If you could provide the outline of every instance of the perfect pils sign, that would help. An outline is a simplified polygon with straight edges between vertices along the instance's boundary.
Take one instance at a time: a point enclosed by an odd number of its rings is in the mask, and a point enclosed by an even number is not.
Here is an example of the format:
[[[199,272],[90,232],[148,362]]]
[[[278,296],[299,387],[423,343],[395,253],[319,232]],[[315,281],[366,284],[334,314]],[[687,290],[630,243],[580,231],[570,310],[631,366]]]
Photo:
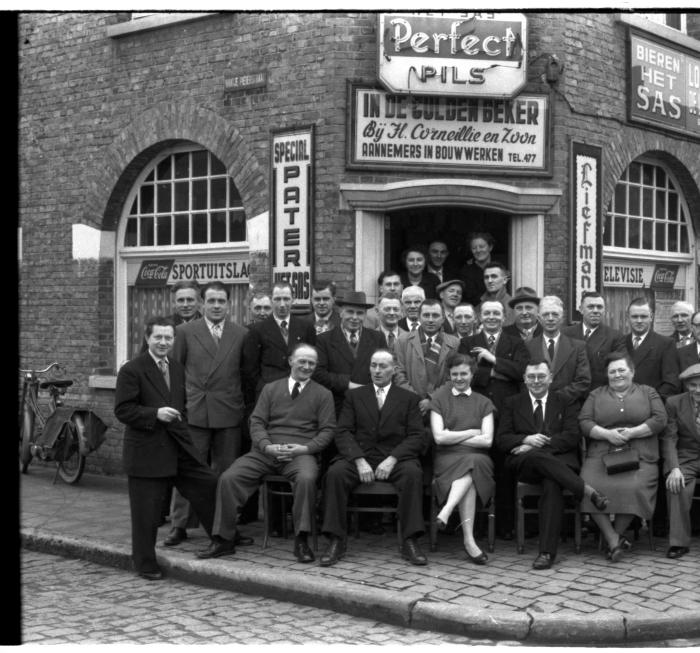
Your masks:
[[[386,88],[395,93],[442,95],[460,95],[509,98],[517,95],[526,83],[526,70],[527,18],[521,13],[454,13],[444,14],[422,13],[385,13],[378,16],[378,79]]]

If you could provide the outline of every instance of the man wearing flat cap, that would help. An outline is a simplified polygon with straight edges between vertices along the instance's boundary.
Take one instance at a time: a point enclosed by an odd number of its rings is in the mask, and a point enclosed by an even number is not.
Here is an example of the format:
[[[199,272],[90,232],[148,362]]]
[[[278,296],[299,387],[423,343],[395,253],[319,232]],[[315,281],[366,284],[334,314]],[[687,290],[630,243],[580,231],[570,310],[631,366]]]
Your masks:
[[[461,301],[464,288],[464,282],[459,279],[450,279],[439,284],[436,288],[439,297],[444,311],[445,317],[442,328],[445,333],[454,335],[456,331],[453,314],[455,308]]]
[[[660,438],[661,449],[663,460],[663,471],[666,476],[665,486],[670,526],[669,535],[669,547],[666,554],[668,558],[677,559],[688,553],[691,539],[691,521],[690,514],[697,477],[700,477],[700,363],[687,367],[679,376],[687,392],[669,397],[666,403],[668,422]]]
[[[526,342],[542,334],[542,326],[538,320],[540,299],[535,290],[529,287],[519,287],[515,292],[513,297],[508,301],[508,305],[514,311],[514,323],[504,327],[503,331],[508,334],[514,336],[519,336],[522,340]]]

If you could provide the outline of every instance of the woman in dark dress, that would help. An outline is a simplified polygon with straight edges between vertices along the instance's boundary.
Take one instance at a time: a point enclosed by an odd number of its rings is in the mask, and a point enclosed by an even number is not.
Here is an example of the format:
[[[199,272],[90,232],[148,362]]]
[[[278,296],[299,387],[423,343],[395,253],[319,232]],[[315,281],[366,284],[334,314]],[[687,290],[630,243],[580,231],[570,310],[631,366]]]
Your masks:
[[[438,297],[436,288],[440,283],[440,279],[434,274],[426,271],[427,259],[427,251],[421,245],[415,245],[408,248],[402,252],[401,259],[405,270],[400,276],[404,288],[414,285],[419,286],[424,290],[426,299],[435,299]]]
[[[432,432],[436,445],[434,460],[434,484],[440,504],[444,504],[437,516],[438,528],[444,528],[453,510],[458,507],[465,551],[470,560],[476,564],[484,565],[488,558],[475,542],[473,528],[477,496],[485,507],[491,501],[495,490],[492,461],[489,455],[494,429],[494,406],[488,398],[471,390],[470,385],[476,366],[475,360],[469,356],[455,353],[447,361],[451,381],[443,385],[432,395],[430,419]]]
[[[650,521],[655,508],[658,478],[658,435],[666,425],[667,415],[663,402],[654,388],[633,383],[634,366],[630,356],[616,352],[609,356],[607,366],[608,384],[591,391],[579,414],[581,430],[586,439],[587,450],[580,475],[584,480],[610,499],[604,511],[598,510],[587,497],[582,501],[582,511],[589,513],[608,543],[608,560],[617,562],[630,545],[624,534],[635,515]],[[627,445],[639,453],[639,469],[612,474],[607,472],[602,458],[610,449]],[[610,519],[611,513],[615,515],[614,525]]]
[[[476,306],[481,303],[481,297],[486,291],[483,275],[484,267],[491,262],[491,253],[495,244],[495,240],[491,234],[482,232],[474,232],[468,235],[468,246],[472,256],[460,270],[459,277],[464,283],[463,301],[468,302]]]

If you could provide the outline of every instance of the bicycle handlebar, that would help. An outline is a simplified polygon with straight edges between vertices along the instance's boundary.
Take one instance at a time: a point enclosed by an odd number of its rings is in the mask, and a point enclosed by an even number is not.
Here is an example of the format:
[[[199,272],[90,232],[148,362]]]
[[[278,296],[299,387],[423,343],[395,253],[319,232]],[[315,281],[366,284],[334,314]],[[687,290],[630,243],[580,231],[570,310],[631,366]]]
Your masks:
[[[60,367],[60,363],[54,362],[47,367],[43,370],[19,369],[21,373],[44,374],[50,370],[55,367]]]

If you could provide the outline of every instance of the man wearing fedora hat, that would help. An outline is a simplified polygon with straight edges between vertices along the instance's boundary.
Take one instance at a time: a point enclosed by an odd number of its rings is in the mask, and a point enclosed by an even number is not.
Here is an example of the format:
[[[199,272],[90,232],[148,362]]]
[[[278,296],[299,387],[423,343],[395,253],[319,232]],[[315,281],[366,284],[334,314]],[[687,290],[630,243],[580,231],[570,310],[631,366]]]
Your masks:
[[[382,333],[373,329],[362,327],[367,309],[373,305],[367,301],[364,291],[347,291],[335,300],[340,309],[340,327],[318,335],[316,343],[319,354],[318,364],[313,379],[333,392],[337,417],[339,413],[347,390],[368,384],[370,380],[370,358],[376,349],[387,347],[386,339]]]
[[[700,363],[696,363],[685,369],[679,376],[687,392],[667,398],[666,407],[668,418],[667,425],[660,437],[661,450],[663,459],[663,471],[666,476],[665,486],[670,526],[669,533],[669,548],[666,555],[672,559],[679,558],[689,552],[689,546],[691,539],[691,521],[690,514],[697,477],[700,477]]]
[[[459,279],[450,279],[439,284],[436,288],[439,297],[444,311],[445,317],[442,328],[444,332],[451,335],[455,335],[456,327],[453,315],[455,307],[461,302],[464,286],[464,282]]]
[[[540,299],[534,289],[525,286],[517,288],[514,295],[508,302],[509,307],[514,311],[514,323],[504,327],[503,331],[509,335],[518,336],[526,342],[537,336],[541,335],[542,331],[542,326],[538,319]]]

